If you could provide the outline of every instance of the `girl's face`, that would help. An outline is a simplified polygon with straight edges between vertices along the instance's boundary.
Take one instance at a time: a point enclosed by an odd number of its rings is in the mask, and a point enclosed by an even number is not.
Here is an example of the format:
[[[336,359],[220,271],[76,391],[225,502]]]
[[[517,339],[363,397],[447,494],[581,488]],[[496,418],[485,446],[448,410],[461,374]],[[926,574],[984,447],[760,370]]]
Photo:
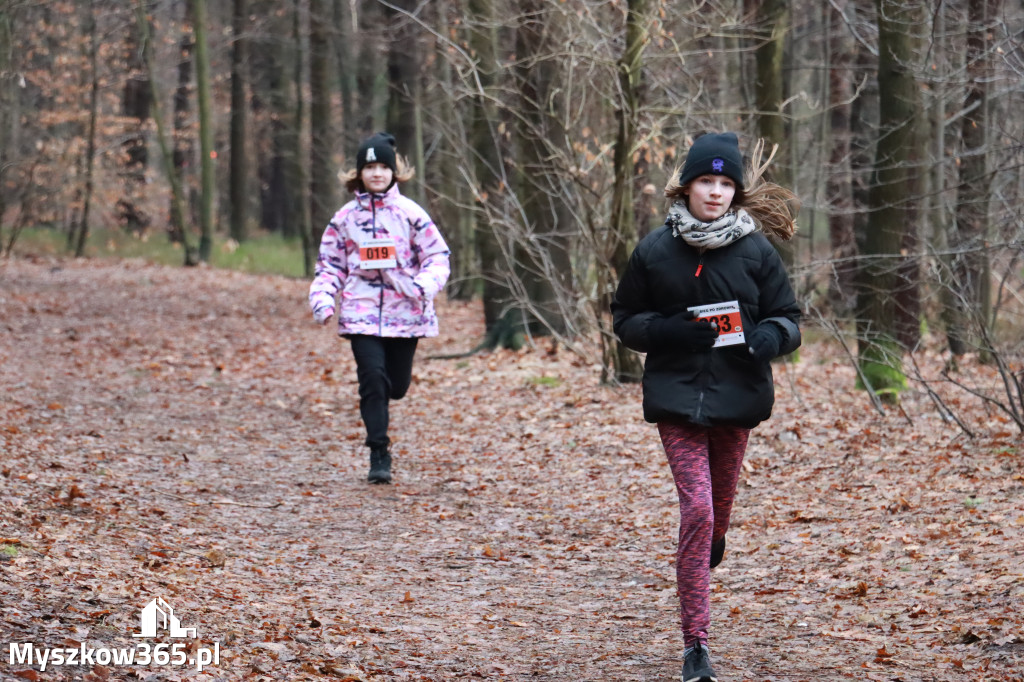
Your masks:
[[[735,182],[725,175],[706,174],[696,177],[684,192],[688,199],[690,213],[696,218],[704,222],[711,222],[723,216],[729,209],[736,192]]]
[[[386,164],[379,162],[366,163],[361,172],[361,179],[364,186],[369,193],[382,193],[386,191],[392,183],[393,177],[393,172]]]

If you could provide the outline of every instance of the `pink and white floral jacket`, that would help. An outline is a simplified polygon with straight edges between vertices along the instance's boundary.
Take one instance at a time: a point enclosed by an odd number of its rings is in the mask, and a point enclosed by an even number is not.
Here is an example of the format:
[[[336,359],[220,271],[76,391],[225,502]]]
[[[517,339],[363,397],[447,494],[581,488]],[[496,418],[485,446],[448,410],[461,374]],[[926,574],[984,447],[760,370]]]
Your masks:
[[[425,210],[412,200],[401,195],[396,182],[385,194],[357,193],[354,199],[343,206],[333,217],[324,232],[309,296],[310,306],[318,320],[326,318],[335,308],[335,299],[338,298],[338,335],[356,334],[389,337],[429,337],[438,335],[438,325],[433,300],[443,287],[450,275],[449,250],[440,232]],[[359,245],[369,239],[392,239],[395,246],[396,267],[381,269],[361,269]]]

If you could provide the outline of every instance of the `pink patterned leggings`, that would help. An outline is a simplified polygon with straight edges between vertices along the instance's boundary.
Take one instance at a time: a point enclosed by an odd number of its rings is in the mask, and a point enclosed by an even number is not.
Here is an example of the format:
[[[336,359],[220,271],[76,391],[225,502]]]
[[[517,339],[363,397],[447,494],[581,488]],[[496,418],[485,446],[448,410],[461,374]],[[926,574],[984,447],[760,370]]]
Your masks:
[[[706,643],[710,624],[709,564],[711,543],[725,537],[750,429],[726,426],[705,427],[686,424],[659,423],[658,428],[674,479],[678,494],[680,511],[680,525],[676,560],[677,586],[680,603],[680,618],[685,647],[689,647],[697,640]]]

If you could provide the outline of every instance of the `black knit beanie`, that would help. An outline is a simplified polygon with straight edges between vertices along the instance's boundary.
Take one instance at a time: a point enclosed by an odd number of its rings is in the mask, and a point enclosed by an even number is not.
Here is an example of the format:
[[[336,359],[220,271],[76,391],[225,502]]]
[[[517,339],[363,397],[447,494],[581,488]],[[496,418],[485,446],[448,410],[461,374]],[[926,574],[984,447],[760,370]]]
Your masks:
[[[379,132],[368,138],[361,143],[357,152],[356,167],[357,173],[361,173],[366,164],[376,162],[383,163],[393,171],[397,173],[396,164],[396,141],[394,136],[385,132]]]
[[[743,164],[737,134],[730,132],[724,133],[707,133],[697,138],[689,150],[678,182],[683,185],[702,175],[709,174],[723,175],[730,178],[736,183],[737,189],[743,189]]]

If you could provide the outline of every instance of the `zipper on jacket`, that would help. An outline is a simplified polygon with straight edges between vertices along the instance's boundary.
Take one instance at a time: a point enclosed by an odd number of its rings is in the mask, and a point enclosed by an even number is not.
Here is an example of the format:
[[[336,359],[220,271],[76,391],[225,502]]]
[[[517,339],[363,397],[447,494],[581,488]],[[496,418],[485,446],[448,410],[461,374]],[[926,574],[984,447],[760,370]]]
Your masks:
[[[384,284],[383,271],[378,269],[378,274],[381,284],[378,311],[378,336],[383,336],[383,315],[384,293]],[[377,238],[376,231],[376,209],[375,194],[370,192],[371,213],[372,217],[371,228],[373,238]]]
[[[694,276],[698,278],[701,274],[703,266],[703,261],[705,250],[701,249],[697,268]]]
[[[711,378],[711,366],[714,361],[714,350],[706,352],[703,366],[700,372],[700,389],[698,395],[698,401],[696,410],[696,414],[694,419],[696,423],[700,423],[703,418],[703,405],[705,397]]]
[[[703,405],[710,378],[710,361],[706,361],[701,372],[701,386],[698,395],[698,401],[694,421],[699,424],[703,418]]]

